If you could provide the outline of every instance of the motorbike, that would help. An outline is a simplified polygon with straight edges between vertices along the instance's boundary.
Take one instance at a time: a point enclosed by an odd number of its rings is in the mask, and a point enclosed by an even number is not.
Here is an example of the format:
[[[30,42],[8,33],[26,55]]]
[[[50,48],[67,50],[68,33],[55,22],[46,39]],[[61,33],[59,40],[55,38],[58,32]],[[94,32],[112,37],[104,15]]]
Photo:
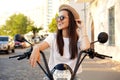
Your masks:
[[[42,55],[45,66],[45,69],[38,61],[37,63],[38,65],[42,70],[47,77],[48,80],[75,80],[76,72],[77,74],[78,69],[84,60],[86,56],[89,56],[89,58],[94,59],[96,57],[101,59],[112,58],[112,56],[108,56],[106,55],[100,54],[97,52],[95,52],[95,49],[91,46],[95,43],[98,42],[102,44],[106,43],[108,39],[108,34],[105,32],[101,32],[98,36],[97,40],[98,39],[99,40],[91,42],[90,47],[89,49],[85,50],[81,50],[78,55],[76,63],[74,70],[71,69],[69,65],[61,63],[62,64],[57,64],[50,72],[50,70],[48,66],[48,63],[45,55],[43,51],[40,51],[41,56]],[[9,57],[9,59],[13,58],[17,58],[17,60],[21,60],[27,58],[28,60],[30,56],[33,49],[33,47],[31,43],[27,41],[24,37],[19,34],[16,35],[16,40],[19,41],[24,41],[28,42],[31,46],[29,50],[20,55],[17,55]]]

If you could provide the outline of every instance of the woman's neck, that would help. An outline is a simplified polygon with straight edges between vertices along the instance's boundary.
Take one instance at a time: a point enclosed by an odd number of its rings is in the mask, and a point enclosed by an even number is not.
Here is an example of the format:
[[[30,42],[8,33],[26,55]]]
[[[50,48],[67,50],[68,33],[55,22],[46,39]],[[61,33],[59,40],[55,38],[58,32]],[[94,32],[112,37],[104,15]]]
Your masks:
[[[68,38],[69,37],[68,32],[68,30],[63,30],[62,33],[63,37]]]

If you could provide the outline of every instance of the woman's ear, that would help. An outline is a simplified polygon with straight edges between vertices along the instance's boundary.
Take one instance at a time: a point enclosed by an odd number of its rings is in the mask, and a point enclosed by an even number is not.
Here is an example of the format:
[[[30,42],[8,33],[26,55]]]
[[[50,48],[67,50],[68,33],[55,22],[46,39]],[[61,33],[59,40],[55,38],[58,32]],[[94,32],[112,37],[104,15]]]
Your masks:
[[[78,36],[80,36],[80,29],[78,27],[76,30]]]
[[[76,23],[79,29],[82,29],[80,28],[84,27],[84,23],[82,22],[76,21]]]

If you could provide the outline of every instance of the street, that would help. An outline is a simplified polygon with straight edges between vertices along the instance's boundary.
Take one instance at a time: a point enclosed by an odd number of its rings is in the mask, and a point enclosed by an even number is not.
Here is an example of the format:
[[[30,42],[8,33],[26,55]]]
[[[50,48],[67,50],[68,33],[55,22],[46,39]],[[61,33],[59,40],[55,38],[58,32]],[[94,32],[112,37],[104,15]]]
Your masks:
[[[42,79],[44,75],[41,73],[43,73],[37,65],[35,68],[33,68],[31,67],[28,60],[26,59],[22,59],[24,60],[19,61],[15,58],[13,59],[9,59],[9,57],[14,55],[23,54],[23,52],[27,49],[17,49],[16,48],[15,53],[5,54],[0,54],[0,80],[42,80]],[[42,61],[41,62],[42,64]]]
[[[23,54],[23,52],[27,49],[17,49],[16,48],[15,53],[5,54],[0,54],[0,80],[43,80],[44,75],[42,70],[37,66],[34,68],[31,67],[28,60],[26,59],[19,61],[18,60],[14,58],[15,59],[9,59],[9,57],[14,55]],[[119,63],[109,60],[111,59],[102,60],[95,58],[94,60],[87,57],[83,62],[82,64],[83,68],[83,72],[79,76],[81,80],[120,80],[120,67],[118,70],[117,66],[118,68],[120,65]],[[43,52],[47,53],[45,54],[49,54],[49,50],[47,50]],[[44,65],[42,60],[41,59],[41,64]],[[49,55],[47,55],[48,58]]]

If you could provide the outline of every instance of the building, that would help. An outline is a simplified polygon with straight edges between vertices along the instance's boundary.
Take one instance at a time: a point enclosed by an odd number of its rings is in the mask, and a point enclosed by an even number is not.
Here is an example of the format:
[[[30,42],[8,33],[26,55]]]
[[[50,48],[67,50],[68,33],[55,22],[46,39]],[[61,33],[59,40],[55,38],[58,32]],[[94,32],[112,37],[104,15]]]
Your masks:
[[[46,5],[45,3],[46,7],[45,12],[46,12],[44,16],[44,17],[46,21],[44,23],[44,27],[45,25],[47,29],[49,24],[52,20],[52,17],[53,19],[58,12],[58,9],[60,5],[61,4],[69,2],[66,0],[46,0]]]
[[[97,40],[97,35],[101,32],[105,32],[107,33],[109,38],[107,42],[108,43],[102,44],[96,44],[95,46],[95,50],[102,54],[110,55],[114,58],[112,59],[119,61],[120,59],[120,35],[119,37],[120,31],[119,33],[120,27],[119,28],[120,22],[120,9],[119,11],[120,5],[120,0],[73,0],[77,3],[89,3],[89,4],[86,8],[87,13],[86,16],[87,16],[86,19],[86,25],[89,29],[90,31],[89,35],[90,33],[90,39],[91,41],[96,40]]]

